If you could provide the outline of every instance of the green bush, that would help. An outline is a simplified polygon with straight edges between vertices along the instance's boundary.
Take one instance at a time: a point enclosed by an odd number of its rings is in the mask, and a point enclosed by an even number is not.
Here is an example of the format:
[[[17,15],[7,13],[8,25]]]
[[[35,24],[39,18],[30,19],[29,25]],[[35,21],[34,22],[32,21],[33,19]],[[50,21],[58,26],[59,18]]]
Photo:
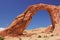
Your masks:
[[[4,40],[4,37],[0,37],[0,40]]]

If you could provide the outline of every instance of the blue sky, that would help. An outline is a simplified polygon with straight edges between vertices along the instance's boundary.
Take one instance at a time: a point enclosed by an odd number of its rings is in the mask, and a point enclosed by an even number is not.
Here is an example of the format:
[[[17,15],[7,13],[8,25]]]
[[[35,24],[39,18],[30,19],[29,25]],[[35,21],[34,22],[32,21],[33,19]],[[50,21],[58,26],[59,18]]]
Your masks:
[[[59,5],[60,5],[60,0],[0,0],[0,27],[1,27],[5,28],[9,26],[15,17],[25,11],[26,8],[30,5],[42,3],[48,4]],[[30,24],[27,28],[28,29],[32,29],[42,27],[46,27],[51,24],[50,16],[49,16],[47,11],[43,10],[38,11],[35,15],[34,15]]]

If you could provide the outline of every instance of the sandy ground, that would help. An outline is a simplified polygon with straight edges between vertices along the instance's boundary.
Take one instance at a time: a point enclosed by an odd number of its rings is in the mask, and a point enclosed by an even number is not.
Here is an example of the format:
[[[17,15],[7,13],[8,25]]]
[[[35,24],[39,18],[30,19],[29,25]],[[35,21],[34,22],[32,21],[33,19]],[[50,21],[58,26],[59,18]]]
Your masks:
[[[53,35],[53,33],[47,34],[43,32],[46,28],[37,28],[39,29],[30,30],[26,30],[25,29],[24,34],[26,34],[19,37],[7,37],[9,36],[4,37],[5,39],[3,40],[60,40],[60,35]]]

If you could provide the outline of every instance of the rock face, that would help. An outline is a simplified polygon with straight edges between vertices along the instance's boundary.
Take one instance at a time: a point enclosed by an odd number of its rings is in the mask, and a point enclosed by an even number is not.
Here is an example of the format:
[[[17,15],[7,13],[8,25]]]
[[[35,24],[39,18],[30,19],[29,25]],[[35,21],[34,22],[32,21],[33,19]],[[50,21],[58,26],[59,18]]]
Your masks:
[[[16,17],[8,28],[3,31],[0,32],[0,35],[3,36],[16,36],[21,35],[26,28],[29,24],[33,16],[34,14],[35,16],[35,13],[39,10],[46,10],[49,14],[51,18],[52,23],[52,27],[50,28],[46,29],[49,31],[51,30],[51,32],[58,33],[60,33],[59,29],[60,31],[60,6],[51,5],[45,4],[34,4],[36,5],[32,5],[28,7],[25,11],[26,12],[24,12]],[[47,29],[51,29],[49,30]],[[47,31],[46,30],[46,32],[47,32]]]
[[[47,33],[51,33],[53,29],[51,24],[50,26],[49,24],[48,28],[43,32]]]

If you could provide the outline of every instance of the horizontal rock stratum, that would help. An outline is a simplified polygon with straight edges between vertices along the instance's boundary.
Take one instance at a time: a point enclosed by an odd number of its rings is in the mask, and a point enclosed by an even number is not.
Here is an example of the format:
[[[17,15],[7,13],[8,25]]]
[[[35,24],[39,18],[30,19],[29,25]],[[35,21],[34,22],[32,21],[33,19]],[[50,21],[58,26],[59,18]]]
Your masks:
[[[23,31],[26,29],[26,27],[28,27],[29,24],[34,14],[35,15],[35,14],[38,10],[46,10],[49,13],[51,20],[52,23],[52,27],[48,27],[48,29],[45,29],[49,31],[44,31],[46,32],[49,33],[49,32],[52,32],[56,34],[59,34],[60,32],[59,30],[60,30],[60,6],[50,5],[49,4],[43,4],[43,3],[40,3],[40,4],[34,4],[34,5],[30,5],[24,12],[17,16],[16,18],[13,20],[13,22],[9,25],[9,27],[4,30],[0,32],[0,36],[18,36],[23,34]],[[44,15],[44,14],[43,14]],[[48,29],[49,29],[49,30]]]

